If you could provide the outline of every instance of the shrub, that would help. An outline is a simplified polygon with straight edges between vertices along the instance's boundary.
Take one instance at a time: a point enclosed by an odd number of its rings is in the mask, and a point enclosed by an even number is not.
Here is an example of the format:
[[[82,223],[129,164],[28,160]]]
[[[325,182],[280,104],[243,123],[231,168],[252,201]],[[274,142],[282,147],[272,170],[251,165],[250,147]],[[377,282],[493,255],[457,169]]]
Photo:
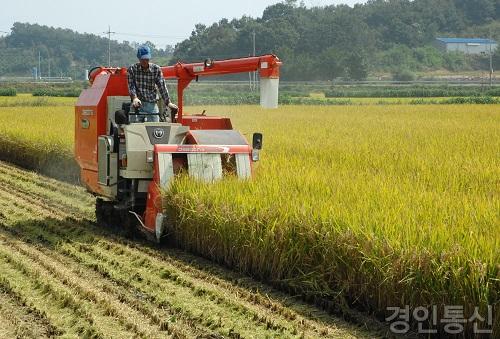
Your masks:
[[[401,70],[397,70],[393,75],[393,79],[397,81],[414,81],[416,78],[416,76],[412,71],[405,69]]]
[[[32,93],[33,96],[43,96],[62,97],[79,97],[80,94],[82,90],[80,89],[58,89],[48,88],[45,88],[41,89],[35,89]]]
[[[16,96],[17,94],[17,90],[14,88],[0,88],[0,96]]]

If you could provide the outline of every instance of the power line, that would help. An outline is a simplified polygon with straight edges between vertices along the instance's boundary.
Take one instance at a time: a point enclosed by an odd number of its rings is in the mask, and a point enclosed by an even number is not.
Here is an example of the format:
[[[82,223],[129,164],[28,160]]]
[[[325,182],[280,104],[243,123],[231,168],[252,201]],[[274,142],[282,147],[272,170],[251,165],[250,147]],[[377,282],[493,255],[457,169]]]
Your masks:
[[[116,35],[129,36],[137,37],[152,38],[156,38],[175,39],[185,39],[190,37],[188,36],[184,36],[164,35],[157,35],[143,34],[131,33],[115,32]]]
[[[39,50],[38,52],[38,76],[41,81],[41,54]]]
[[[94,34],[100,36],[98,35],[103,35],[103,34],[108,36],[109,43],[110,45],[111,38],[111,34],[118,36],[125,37],[129,36],[132,37],[142,38],[149,39],[161,39],[180,40],[184,40],[190,37],[188,36],[161,35],[139,34],[134,33],[114,32],[110,32],[110,30],[108,27],[108,31],[100,33],[92,33]],[[159,42],[155,42],[155,46],[157,43]],[[116,41],[118,40],[114,40],[112,41]]]

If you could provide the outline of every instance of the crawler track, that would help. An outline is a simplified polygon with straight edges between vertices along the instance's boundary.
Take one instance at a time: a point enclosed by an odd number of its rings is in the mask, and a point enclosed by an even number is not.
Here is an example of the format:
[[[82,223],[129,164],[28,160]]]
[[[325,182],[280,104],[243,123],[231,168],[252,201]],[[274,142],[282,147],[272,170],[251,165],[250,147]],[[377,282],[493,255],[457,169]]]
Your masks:
[[[94,200],[83,189],[30,173],[0,162],[0,325],[0,337],[38,338],[64,336],[88,336],[116,338],[152,338],[175,337],[183,338],[254,337],[318,337],[329,338],[372,337],[376,336],[360,326],[356,327],[250,279],[179,250],[158,247],[139,239],[129,240],[108,230],[98,228],[94,223]]]

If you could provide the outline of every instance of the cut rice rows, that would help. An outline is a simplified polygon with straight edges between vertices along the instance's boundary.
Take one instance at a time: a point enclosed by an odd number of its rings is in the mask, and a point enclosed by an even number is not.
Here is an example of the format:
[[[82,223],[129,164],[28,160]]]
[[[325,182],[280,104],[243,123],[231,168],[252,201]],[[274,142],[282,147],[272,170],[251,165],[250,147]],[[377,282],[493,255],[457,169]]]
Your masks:
[[[155,247],[139,239],[129,240],[106,230],[98,229],[93,223],[93,199],[80,188],[48,179],[0,162],[0,323],[5,324],[0,331],[0,337],[16,337],[87,336],[116,338],[135,337],[151,338],[168,337],[343,337],[366,337],[375,335],[334,318],[319,310],[277,292],[252,280],[180,251]]]

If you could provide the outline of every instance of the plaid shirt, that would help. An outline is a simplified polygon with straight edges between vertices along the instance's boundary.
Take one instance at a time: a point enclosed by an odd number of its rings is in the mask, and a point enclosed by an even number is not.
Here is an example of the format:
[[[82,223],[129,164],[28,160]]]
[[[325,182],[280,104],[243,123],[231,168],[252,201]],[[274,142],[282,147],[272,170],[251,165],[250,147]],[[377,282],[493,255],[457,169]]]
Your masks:
[[[157,87],[166,105],[170,102],[169,95],[163,75],[160,66],[152,63],[149,64],[149,68],[145,70],[141,67],[140,63],[136,63],[128,68],[128,82],[129,94],[132,96],[136,96],[142,101],[151,102],[155,102],[158,100]]]

